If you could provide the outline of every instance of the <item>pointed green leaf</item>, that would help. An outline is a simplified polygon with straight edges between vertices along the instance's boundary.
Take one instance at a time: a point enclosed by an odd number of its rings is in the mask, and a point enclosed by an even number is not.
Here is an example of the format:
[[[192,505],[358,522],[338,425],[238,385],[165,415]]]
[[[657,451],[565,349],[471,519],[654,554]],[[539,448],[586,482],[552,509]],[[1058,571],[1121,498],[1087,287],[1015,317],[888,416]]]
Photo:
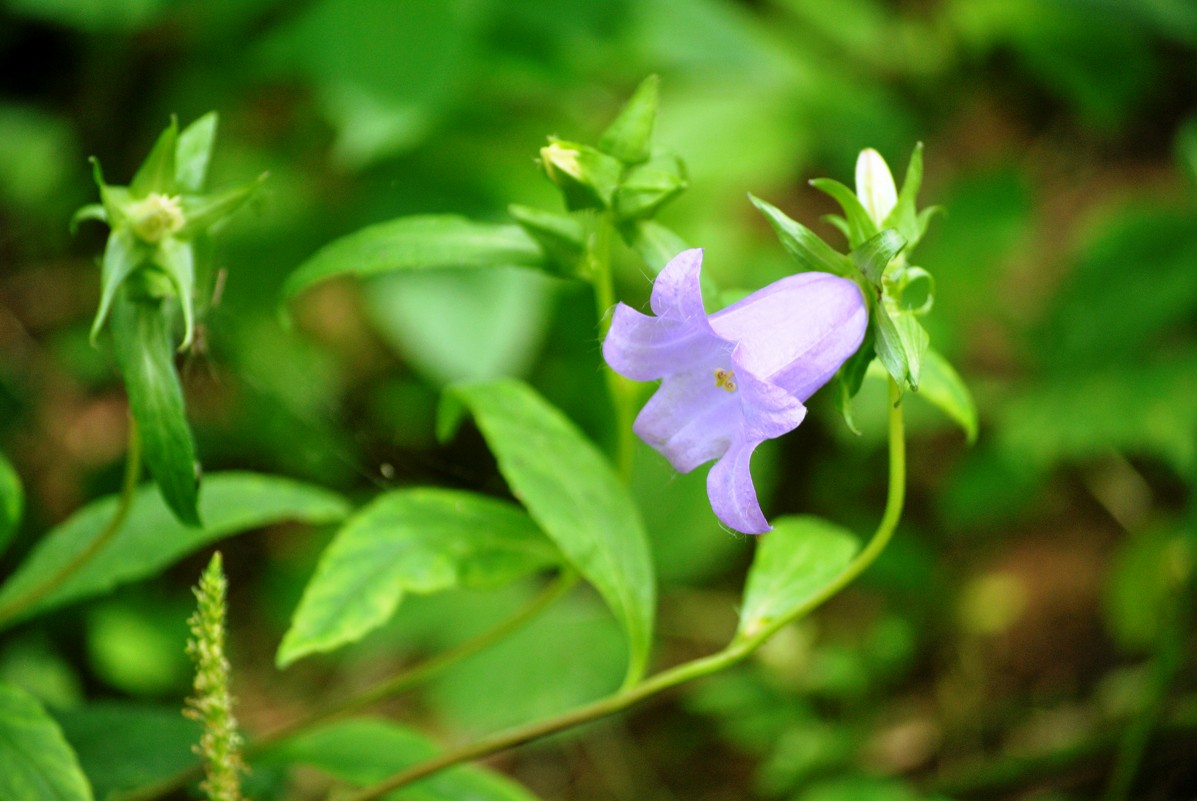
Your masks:
[[[826,272],[842,276],[850,276],[853,269],[849,259],[829,246],[819,237],[804,226],[790,218],[774,206],[750,194],[750,200],[768,219],[786,250],[807,270]]]
[[[194,330],[194,297],[195,273],[194,252],[190,243],[169,237],[160,242],[152,258],[169,279],[177,296],[184,322],[184,338],[178,349],[182,351],[191,346]]]
[[[861,273],[875,289],[880,290],[884,273],[889,264],[902,250],[907,242],[893,229],[887,228],[878,233],[851,252],[851,259]]]
[[[64,738],[60,729],[37,700],[15,686],[0,683],[0,799],[16,801],[92,801],[93,794],[74,752]]]
[[[125,218],[124,209],[131,201],[128,188],[119,186],[110,186],[105,182],[99,160],[95,157],[91,157],[93,177],[100,193],[101,203],[105,210],[106,220],[110,227],[114,228],[122,223]]]
[[[170,124],[159,137],[150,153],[130,182],[129,189],[132,196],[141,199],[152,193],[171,195],[175,194],[175,170],[178,129],[177,119],[172,117]]]
[[[921,382],[919,386],[919,396],[933,404],[946,414],[963,429],[970,444],[976,441],[978,430],[978,417],[976,405],[966,384],[947,360],[934,349],[928,348],[922,362]]]
[[[688,185],[685,167],[679,158],[671,154],[663,154],[627,170],[615,194],[614,207],[617,219],[624,220],[654,215],[659,208],[682,192]]]
[[[106,592],[123,584],[157,574],[165,567],[211,543],[236,533],[291,520],[317,525],[340,521],[350,512],[345,499],[322,488],[274,476],[232,472],[206,476],[199,504],[204,528],[186,527],[167,509],[154,486],[146,485],[137,490],[124,523],[108,543],[71,576],[9,619],[9,610],[52,578],[79,553],[84,552],[101,535],[116,512],[118,500],[114,495],[91,503],[45,535],[13,575],[0,588],[0,619],[7,623]]]
[[[638,87],[615,119],[600,137],[598,148],[629,166],[639,164],[649,158],[651,138],[659,104],[659,76],[654,74],[647,77]]]
[[[277,654],[280,669],[309,653],[329,651],[355,641],[386,622],[394,613],[406,593],[429,594],[457,587],[491,588],[560,562],[559,552],[522,509],[512,504],[467,492],[435,489],[399,490],[382,495],[347,521],[327,548],[305,590]]]
[[[479,223],[455,216],[417,216],[402,218],[370,226],[330,243],[301,265],[287,280],[283,288],[283,298],[288,299],[315,283],[339,275],[367,276],[397,270],[507,266],[542,268],[545,263],[540,245],[519,226]]]
[[[147,260],[150,254],[148,247],[133,235],[128,226],[118,226],[110,231],[105,250],[101,263],[101,296],[90,334],[92,345],[96,342],[98,335],[111,311],[112,305],[119,289],[133,271]]]
[[[4,455],[0,453],[0,555],[4,552],[14,536],[22,517],[24,505],[24,491],[19,477],[12,465]]]
[[[921,230],[925,228],[926,221],[920,222],[916,206],[918,193],[921,187],[923,172],[923,143],[916,144],[911,156],[897,203],[883,222],[883,227],[892,227],[898,231],[912,248],[919,242]]]
[[[182,522],[194,526],[200,525],[197,509],[198,469],[191,432],[185,416],[182,392],[175,370],[166,301],[130,300],[121,293],[113,307],[112,322],[116,359],[125,383],[131,413],[140,434],[146,465],[168,504]]]
[[[253,181],[232,189],[209,195],[181,195],[179,201],[185,220],[184,224],[177,234],[177,238],[186,239],[194,237],[206,231],[215,224],[230,216],[239,209],[266,180],[268,176],[264,173]]]
[[[286,767],[298,764],[309,766],[357,786],[374,784],[406,768],[436,756],[440,749],[423,734],[413,729],[378,718],[355,718],[325,725],[298,735],[267,749],[255,758],[255,765]],[[538,801],[535,796],[516,782],[486,768],[467,764],[441,771],[411,786],[386,795],[390,801]]]
[[[747,578],[737,635],[738,639],[753,638],[794,615],[819,596],[848,566],[860,547],[854,535],[842,527],[820,518],[809,516],[782,517],[774,522],[774,529],[758,537],[756,553]]]
[[[568,275],[573,275],[585,250],[585,231],[581,222],[572,215],[512,204],[508,208],[508,213],[528,234],[540,244],[551,263],[559,269],[555,271]]]
[[[892,318],[902,344],[907,364],[908,382],[912,390],[918,391],[921,386],[923,361],[929,345],[929,338],[926,331],[913,313],[904,311],[897,314]]]
[[[185,128],[178,136],[176,148],[175,179],[179,193],[197,194],[202,191],[206,178],[218,125],[218,113],[213,111],[200,117]]]
[[[811,185],[827,194],[837,201],[844,211],[850,248],[855,249],[878,233],[877,226],[856,195],[849,187],[833,179],[821,178],[810,181]]]
[[[554,540],[574,569],[597,589],[623,627],[629,642],[628,682],[639,680],[646,667],[651,641],[656,592],[655,581],[643,523],[628,492],[605,457],[562,413],[545,401],[528,386],[514,379],[460,386],[449,391],[469,409],[498,462],[498,466],[513,492],[548,536]]]

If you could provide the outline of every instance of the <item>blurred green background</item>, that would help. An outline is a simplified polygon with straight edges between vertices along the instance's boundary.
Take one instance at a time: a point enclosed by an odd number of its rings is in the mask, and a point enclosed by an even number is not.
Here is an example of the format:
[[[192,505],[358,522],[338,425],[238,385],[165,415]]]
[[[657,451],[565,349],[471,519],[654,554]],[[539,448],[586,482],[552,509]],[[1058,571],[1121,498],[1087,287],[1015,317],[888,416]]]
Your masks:
[[[548,134],[592,142],[645,74],[663,78],[657,140],[687,161],[691,188],[661,218],[706,254],[706,272],[724,289],[754,289],[794,269],[745,194],[760,194],[841,247],[838,233],[817,219],[835,208],[805,181],[825,175],[850,183],[857,151],[875,146],[899,175],[917,140],[927,145],[923,203],[946,206],[915,258],[938,278],[931,339],[971,383],[981,414],[981,438],[971,450],[946,418],[912,398],[909,511],[895,543],[860,585],[770,646],[755,663],[691,689],[672,701],[503,758],[498,764],[545,798],[728,799],[1098,798],[1112,773],[1137,765],[1128,798],[1191,798],[1197,791],[1197,701],[1191,620],[1197,484],[1197,7],[1191,0],[739,0],[106,0],[0,1],[0,445],[27,485],[25,523],[0,565],[5,576],[42,533],[91,498],[118,488],[125,431],[124,397],[107,349],[88,346],[104,229],[92,223],[69,235],[70,213],[95,197],[87,156],[100,156],[110,181],[124,183],[173,113],[184,123],[213,108],[222,116],[211,185],[233,185],[269,169],[268,184],[217,238],[216,264],[228,277],[205,301],[203,347],[180,362],[204,468],[250,468],[314,480],[364,500],[383,487],[425,483],[505,491],[475,434],[440,447],[431,433],[438,388],[458,377],[523,375],[602,443],[610,439],[593,302],[585,286],[517,271],[446,272],[327,283],[298,299],[290,331],[278,324],[278,289],[289,272],[324,243],[371,223],[420,212],[503,220],[507,203],[559,207],[533,159]],[[15,630],[0,640],[0,676],[32,690],[54,709],[87,768],[113,768],[113,740],[146,754],[134,733],[161,724],[159,743],[192,736],[172,718],[190,679],[181,643],[199,556],[156,580]],[[352,649],[275,673],[272,653],[328,533],[282,527],[227,543],[236,687],[247,729],[258,731],[482,628],[533,590],[413,599],[388,629]],[[620,637],[592,597],[575,596],[519,635],[390,711],[454,740],[610,691],[622,671]],[[659,664],[714,650],[728,638],[752,543],[720,529],[705,503],[703,474],[678,476],[646,449],[635,477],[663,582]],[[800,431],[760,451],[753,468],[768,513],[813,512],[869,532],[884,500],[883,395],[878,384],[856,402],[864,436],[853,437],[821,396]],[[255,798],[318,798],[324,779],[255,771]],[[631,252],[619,252],[621,297],[645,301],[652,277]]]

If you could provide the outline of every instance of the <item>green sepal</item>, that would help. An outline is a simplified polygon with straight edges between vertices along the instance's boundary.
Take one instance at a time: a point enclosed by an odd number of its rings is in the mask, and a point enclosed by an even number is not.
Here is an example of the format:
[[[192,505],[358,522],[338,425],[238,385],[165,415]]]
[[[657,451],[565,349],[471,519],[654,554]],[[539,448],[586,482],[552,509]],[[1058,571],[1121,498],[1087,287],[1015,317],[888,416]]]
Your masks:
[[[141,437],[145,462],[165,501],[179,521],[189,526],[199,526],[198,503],[198,470],[193,439],[185,417],[182,391],[174,366],[167,301],[148,299],[132,300],[121,292],[112,308],[112,327],[117,362],[124,379],[132,417]]]
[[[906,245],[906,241],[895,230],[888,228],[876,234],[851,252],[851,260],[880,297],[886,269]]]
[[[77,210],[72,217],[69,224],[69,229],[72,234],[76,233],[80,223],[89,220],[94,220],[106,223],[108,222],[108,214],[102,203],[94,203],[85,205]]]
[[[640,84],[614,120],[599,138],[599,149],[630,166],[645,162],[650,156],[650,143],[659,103],[659,76],[654,74],[649,76]]]
[[[590,146],[551,138],[549,145],[540,150],[541,165],[547,176],[561,191],[568,209],[572,211],[595,208],[610,208],[623,171],[623,164],[617,159]]]
[[[118,291],[135,269],[145,262],[150,254],[148,247],[137,238],[126,225],[111,229],[101,263],[101,292],[100,301],[90,334],[91,343],[95,345],[99,332],[107,318]]]
[[[91,157],[93,177],[99,191],[102,205],[106,213],[106,221],[111,227],[115,227],[125,220],[124,210],[131,201],[128,187],[108,185],[105,181],[99,160],[95,157]]]
[[[508,206],[508,213],[541,247],[555,271],[565,275],[575,275],[581,258],[585,250],[585,230],[581,221],[571,215],[513,204]]]
[[[168,236],[160,242],[154,253],[153,261],[167,276],[178,298],[184,321],[184,338],[178,350],[186,350],[192,343],[194,331],[194,302],[195,268],[194,252],[191,244]]]
[[[968,386],[954,368],[939,352],[932,348],[928,348],[924,356],[919,396],[938,408],[962,428],[969,444],[974,444],[978,435],[978,414],[976,405]]]
[[[834,379],[834,403],[850,431],[858,435],[862,434],[855,423],[852,411],[852,401],[859,392],[870,365],[876,356],[874,343],[875,339],[872,327],[866,330],[865,336],[859,349],[844,362]]]
[[[200,194],[205,183],[217,132],[218,120],[217,112],[211,111],[192,122],[178,136],[175,151],[175,183],[180,193]]]
[[[135,198],[141,199],[152,193],[158,193],[168,195],[175,194],[176,184],[176,152],[178,136],[178,119],[172,116],[170,124],[159,137],[150,153],[134,176],[129,186],[129,192]]]
[[[827,220],[844,232],[848,239],[850,248],[856,249],[879,232],[877,226],[854,192],[844,184],[828,178],[810,180],[810,185],[830,196],[838,202],[846,215],[842,218],[837,218],[843,225],[832,220]]]
[[[830,273],[850,278],[854,270],[851,260],[833,249],[812,231],[790,218],[778,209],[765,201],[749,193],[750,200],[768,219],[785,249],[806,269]]]
[[[911,156],[897,202],[883,222],[883,227],[896,229],[903,237],[911,250],[918,243],[931,217],[918,214],[916,207],[917,196],[920,189],[923,175],[923,144],[917,143]]]
[[[890,308],[891,304],[883,302],[870,304],[872,308],[872,327],[875,338],[875,350],[878,359],[900,386],[907,386],[916,392],[919,387],[922,360],[929,343],[929,337],[912,312]]]
[[[898,275],[891,291],[898,305],[901,310],[918,316],[922,316],[930,312],[934,304],[935,290],[935,281],[933,276],[923,268],[915,266],[904,266]],[[907,300],[907,295],[909,288],[924,280],[928,285],[926,296],[922,303],[917,306],[911,305]]]
[[[688,181],[684,164],[675,154],[660,154],[645,162],[627,170],[615,194],[614,211],[619,220],[650,217],[662,206],[687,188]]]
[[[178,200],[186,222],[174,235],[180,239],[189,239],[211,228],[214,224],[231,215],[245,203],[256,189],[262,185],[268,176],[264,172],[253,181],[238,187],[211,195],[182,195]]]

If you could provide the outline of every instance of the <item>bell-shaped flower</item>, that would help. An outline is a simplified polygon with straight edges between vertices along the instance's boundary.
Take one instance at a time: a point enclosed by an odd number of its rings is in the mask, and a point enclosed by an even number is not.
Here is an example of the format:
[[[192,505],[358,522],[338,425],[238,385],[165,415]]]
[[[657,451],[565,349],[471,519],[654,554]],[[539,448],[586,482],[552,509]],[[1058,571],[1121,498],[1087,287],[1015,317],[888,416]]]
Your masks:
[[[711,315],[707,315],[700,292],[701,249],[691,249],[671,259],[655,281],[650,304],[655,316],[644,315],[621,303],[616,308],[602,355],[615,372],[637,381],[661,380],[661,385],[640,412],[633,426],[636,434],[664,455],[678,472],[689,472],[705,462],[716,460],[706,482],[714,514],[728,527],[744,533],[763,533],[771,528],[761,510],[750,473],[750,457],[759,443],[796,429],[806,414],[805,400],[822,387],[861,345],[867,326],[867,311],[862,293],[855,282],[826,273],[808,272],[786,277]]]

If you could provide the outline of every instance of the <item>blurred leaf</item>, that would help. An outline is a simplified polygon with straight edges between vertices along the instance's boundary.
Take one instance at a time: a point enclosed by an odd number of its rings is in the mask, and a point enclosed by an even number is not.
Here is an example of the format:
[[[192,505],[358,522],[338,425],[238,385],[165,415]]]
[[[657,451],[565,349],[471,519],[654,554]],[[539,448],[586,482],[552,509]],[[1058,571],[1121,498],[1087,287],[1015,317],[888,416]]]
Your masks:
[[[111,0],[101,3],[96,3],[89,0],[8,0],[5,9],[14,13],[67,25],[89,33],[119,32],[132,32],[146,27],[154,21],[168,4],[167,0]]]
[[[36,700],[12,685],[0,684],[0,799],[53,799],[57,801],[93,801],[92,791],[75,755],[57,725]]]
[[[176,705],[158,706],[126,702],[100,701],[67,710],[55,711],[55,717],[69,743],[73,747],[98,799],[107,798],[110,793],[142,786],[167,777],[196,763],[191,749],[201,734],[200,726],[182,715]]]
[[[759,538],[753,563],[746,581],[737,639],[750,638],[777,620],[792,614],[817,595],[845,569],[858,550],[858,542],[853,534],[839,526],[819,518],[808,516],[783,517],[775,522],[774,529]]]
[[[180,191],[189,194],[199,194],[204,186],[215,141],[218,123],[218,113],[212,111],[195,120],[179,134],[176,146],[175,181]]]
[[[112,327],[116,357],[125,383],[131,413],[140,437],[146,464],[168,505],[182,523],[193,526],[200,526],[197,505],[199,478],[194,444],[184,411],[182,392],[175,369],[165,302],[128,300],[122,293],[117,299],[112,313]]]
[[[539,352],[550,323],[549,301],[554,281],[536,272],[509,267],[470,271],[453,269],[386,275],[371,281],[366,289],[366,310],[379,335],[430,383],[438,386],[461,380],[484,380],[527,372]]]
[[[547,256],[555,262],[561,272],[567,275],[573,274],[585,248],[585,231],[581,222],[574,215],[546,211],[530,207],[512,204],[508,208],[508,213],[522,228],[540,244]]]
[[[6,549],[15,535],[22,517],[24,505],[24,493],[20,478],[6,457],[0,452],[0,555]]]
[[[685,240],[669,228],[653,220],[643,220],[621,226],[620,230],[623,237],[630,247],[635,250],[654,273],[659,273],[670,260],[689,247]]]
[[[921,794],[899,780],[859,775],[848,775],[837,778],[827,779],[811,785],[798,795],[792,801],[947,801],[942,796]]]
[[[1160,457],[1185,476],[1197,465],[1197,405],[1191,400],[1197,396],[1197,354],[1191,348],[1168,358],[1077,372],[1059,372],[1023,391],[1002,408],[1000,424],[994,428],[1007,456],[1041,467],[1066,459],[1083,459],[1103,454],[1114,448],[1131,454],[1143,453]]]
[[[453,387],[448,400],[463,403],[474,417],[512,491],[546,533],[558,544],[569,563],[599,591],[624,629],[629,641],[628,681],[636,681],[645,671],[651,642],[655,602],[654,572],[643,526],[635,505],[606,458],[569,420],[526,385],[513,379]]]
[[[785,249],[807,270],[826,272],[842,276],[851,276],[853,268],[849,259],[829,246],[817,235],[770,204],[750,194],[751,201],[768,219]]]
[[[687,188],[688,182],[685,166],[677,156],[670,154],[662,154],[626,170],[614,197],[614,208],[618,219],[625,220],[640,217],[651,217],[663,206]]]
[[[357,787],[378,782],[403,769],[437,755],[440,749],[424,735],[413,729],[376,718],[355,718],[329,724],[292,738],[265,751],[254,762],[269,765],[309,765]],[[463,765],[442,771],[409,787],[385,796],[392,801],[534,801],[536,797],[516,782],[490,770],[475,765]]]
[[[600,137],[599,148],[629,166],[648,160],[651,140],[659,102],[659,75],[649,75],[638,87],[615,119]]]
[[[187,631],[185,622],[189,609],[184,605],[164,602],[157,598],[136,597],[132,599],[119,598],[87,608],[85,642],[91,669],[99,679],[111,687],[136,697],[176,695],[188,690],[191,666],[180,644],[186,641]]]
[[[1147,652],[1157,644],[1159,635],[1171,616],[1171,608],[1180,600],[1177,592],[1194,568],[1194,554],[1183,534],[1169,527],[1156,527],[1140,532],[1132,532],[1120,544],[1104,594],[1104,610],[1108,628],[1123,649],[1134,652]]]
[[[0,103],[0,202],[39,215],[57,214],[56,202],[62,200],[73,169],[71,156],[78,151],[72,127],[63,119],[32,108]]]
[[[405,593],[429,594],[460,586],[482,588],[498,586],[533,571],[556,565],[561,557],[523,510],[507,503],[466,492],[432,489],[411,489],[385,493],[347,521],[325,551],[308,585],[280,646],[276,661],[281,669],[307,654],[332,650],[357,640],[392,617]]]
[[[975,442],[978,431],[978,422],[976,405],[966,384],[952,366],[934,349],[928,348],[922,364],[923,369],[918,396],[930,402],[959,424],[966,434],[969,444]]]
[[[579,593],[562,598],[499,642],[453,667],[433,683],[426,697],[439,718],[458,728],[477,735],[560,714],[576,706],[610,694],[617,688],[626,668],[626,639],[618,624],[592,594]]]
[[[282,291],[283,300],[287,300],[313,284],[338,275],[367,276],[391,271],[465,267],[473,268],[507,266],[540,268],[544,265],[540,246],[520,226],[478,223],[454,216],[416,216],[401,218],[369,226],[326,245],[288,277]]]
[[[176,188],[176,151],[178,139],[178,126],[177,119],[172,117],[170,124],[158,138],[150,152],[133,177],[129,185],[129,190],[134,198],[143,198],[152,193],[174,195]]]
[[[191,238],[205,231],[214,224],[232,214],[245,203],[265,180],[267,176],[263,173],[256,180],[228,190],[206,195],[186,195],[180,198],[180,203],[186,222],[176,235],[182,239]]]
[[[229,535],[293,519],[315,525],[336,522],[348,514],[348,506],[340,496],[323,489],[279,477],[245,473],[214,473],[205,479],[199,507],[205,522],[204,528],[187,527],[179,523],[161,501],[154,487],[143,487],[137,491],[124,524],[106,546],[64,582],[14,617],[22,619],[154,574],[184,556]],[[44,536],[14,574],[0,588],[0,610],[41,586],[101,534],[116,510],[118,499],[112,496],[93,502]]]
[[[129,227],[123,225],[114,228],[110,231],[101,263],[101,297],[91,329],[91,339],[94,345],[110,313],[118,291],[134,270],[148,258],[149,250],[141,241],[136,238]],[[110,213],[107,221],[112,222]]]

